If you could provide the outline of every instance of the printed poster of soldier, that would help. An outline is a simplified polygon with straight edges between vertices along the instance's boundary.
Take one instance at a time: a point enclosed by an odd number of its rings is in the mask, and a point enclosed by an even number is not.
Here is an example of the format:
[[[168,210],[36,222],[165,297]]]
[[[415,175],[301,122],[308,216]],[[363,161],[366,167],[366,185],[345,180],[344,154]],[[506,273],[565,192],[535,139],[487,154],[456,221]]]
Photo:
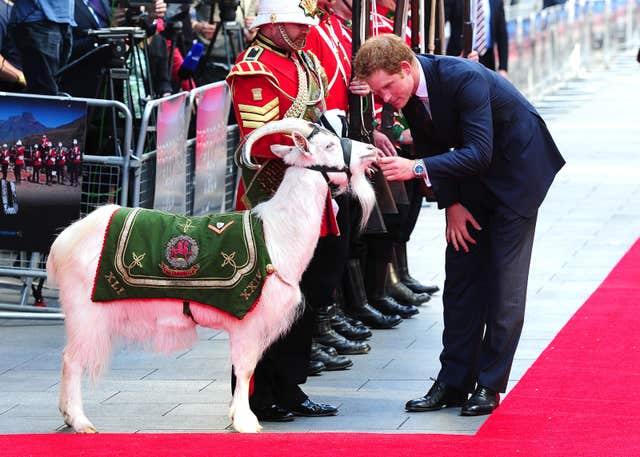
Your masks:
[[[80,217],[81,181],[86,125],[86,103],[6,95],[0,98],[0,163],[1,167],[0,184],[2,203],[0,210],[0,249],[48,251],[53,240],[60,231]]]

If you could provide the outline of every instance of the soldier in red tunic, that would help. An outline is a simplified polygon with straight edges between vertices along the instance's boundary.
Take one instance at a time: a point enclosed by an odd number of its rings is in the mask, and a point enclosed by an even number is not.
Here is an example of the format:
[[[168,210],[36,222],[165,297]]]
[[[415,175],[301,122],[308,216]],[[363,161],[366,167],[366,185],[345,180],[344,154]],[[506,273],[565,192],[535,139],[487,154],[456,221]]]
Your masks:
[[[45,147],[45,164],[46,184],[50,186],[53,182],[56,174],[57,152],[55,148],[51,144],[48,140]]]
[[[11,160],[11,152],[7,144],[5,143],[0,151],[0,163],[2,171],[2,179],[7,181],[8,170]]]
[[[34,151],[32,157],[32,172],[31,181],[35,183],[40,184],[40,171],[43,163],[42,158],[42,154],[40,145],[36,144],[34,147]]]
[[[261,0],[253,27],[260,29],[254,41],[238,58],[227,78],[232,93],[234,110],[243,139],[255,129],[271,121],[288,117],[303,118],[312,121],[317,121],[325,110],[326,76],[316,57],[311,53],[303,51],[309,27],[316,24],[316,0]],[[320,240],[312,260],[302,279],[301,287],[306,299],[305,312],[294,324],[290,332],[268,350],[256,368],[253,381],[254,388],[250,398],[251,407],[261,421],[290,421],[297,415],[316,417],[337,414],[337,407],[313,402],[298,386],[306,381],[315,308],[319,304],[327,304],[328,288],[323,281],[334,263],[331,240],[338,236],[325,236]],[[239,208],[248,208],[271,196],[280,182],[286,166],[270,152],[270,144],[293,144],[285,135],[276,134],[257,140],[252,149],[254,160],[262,163],[262,168],[257,172],[243,168],[237,203]],[[326,222],[323,232],[337,234],[335,218],[325,217]],[[333,215],[329,195],[326,216]]]
[[[82,154],[80,148],[79,148],[77,139],[73,139],[73,146],[71,149],[68,167],[70,167],[70,180],[72,186],[78,186],[82,168]]]
[[[20,139],[16,143],[14,150],[14,174],[16,183],[20,183],[22,180],[22,171],[24,167],[25,163],[25,149]]]

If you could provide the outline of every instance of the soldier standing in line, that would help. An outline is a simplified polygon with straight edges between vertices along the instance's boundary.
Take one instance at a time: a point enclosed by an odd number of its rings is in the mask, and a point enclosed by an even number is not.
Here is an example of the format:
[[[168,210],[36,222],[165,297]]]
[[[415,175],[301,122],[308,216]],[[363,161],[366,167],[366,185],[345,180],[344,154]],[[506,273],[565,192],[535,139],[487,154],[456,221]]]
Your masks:
[[[63,142],[58,142],[58,160],[56,164],[57,178],[57,184],[64,184],[65,174],[65,168],[67,160],[67,148],[63,146]]]
[[[35,183],[40,184],[40,170],[42,166],[42,154],[41,150],[40,145],[36,144],[34,147],[34,152],[32,158],[32,174],[31,181]]]
[[[249,48],[239,55],[227,78],[231,90],[235,114],[242,139],[255,129],[271,121],[289,117],[317,121],[325,111],[326,76],[316,57],[303,50],[310,25],[316,25],[316,0],[261,0],[253,28],[258,28],[259,32]],[[302,279],[301,288],[306,299],[304,311],[288,333],[270,347],[256,367],[253,378],[253,389],[249,404],[259,420],[281,422],[294,420],[294,415],[313,417],[335,415],[338,409],[331,405],[315,403],[298,386],[306,381],[310,361],[309,357],[314,316],[314,306],[327,301],[319,295],[330,293],[321,280],[334,263],[330,257],[333,253],[323,248],[326,236],[320,239],[313,258]],[[252,156],[263,166],[258,170],[243,169],[237,197],[238,209],[250,208],[273,195],[282,179],[286,166],[271,153],[270,144],[293,144],[284,134],[274,134],[256,141],[252,149]],[[321,235],[339,234],[329,195]]]
[[[2,171],[2,179],[7,181],[8,169],[11,159],[11,153],[9,148],[7,144],[5,143],[0,151],[0,163]]]
[[[48,140],[46,143],[45,156],[45,162],[46,184],[50,185],[53,183],[56,172],[57,154],[55,148],[51,144]]]
[[[24,167],[25,163],[24,154],[25,156],[25,149],[20,139],[16,143],[14,150],[15,151],[14,160],[14,176],[17,184],[22,181],[22,171]]]
[[[77,139],[73,139],[73,146],[71,149],[69,160],[70,173],[71,185],[78,186],[81,173],[82,154],[80,148],[79,148]]]
[[[358,342],[371,336],[371,331],[362,325],[354,325],[348,321],[342,310],[337,303],[335,291],[340,285],[347,260],[352,233],[357,225],[351,222],[357,212],[357,202],[351,201],[347,194],[334,197],[340,209],[337,216],[340,237],[328,237],[326,241],[334,243],[334,251],[343,254],[334,256],[335,263],[331,268],[331,277],[326,277],[326,283],[330,293],[324,298],[327,302],[317,304],[311,357],[311,361],[322,361],[329,370],[345,368],[353,364],[350,360],[333,356],[327,346],[335,348],[339,354],[353,354],[369,352],[368,346]],[[325,100],[327,110],[341,110],[345,115],[348,110],[348,87],[351,76],[351,57],[350,46],[345,49],[339,37],[342,33],[340,21],[333,16],[332,7],[336,0],[318,0],[318,10],[319,24],[311,28],[306,43],[305,50],[313,53],[319,60],[327,76],[328,83]]]

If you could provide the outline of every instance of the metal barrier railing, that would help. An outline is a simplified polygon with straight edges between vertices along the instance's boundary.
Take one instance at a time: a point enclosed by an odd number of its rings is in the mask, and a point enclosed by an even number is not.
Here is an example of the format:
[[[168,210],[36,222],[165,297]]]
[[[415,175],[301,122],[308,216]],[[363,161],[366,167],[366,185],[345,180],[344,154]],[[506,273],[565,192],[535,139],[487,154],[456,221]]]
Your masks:
[[[608,68],[613,57],[619,49],[632,43],[638,32],[640,5],[640,0],[572,0],[541,10],[533,11],[511,18],[507,25],[510,43],[509,56],[509,78],[530,100],[535,101],[557,88],[558,84],[579,76],[595,68]],[[526,5],[528,9],[535,4],[530,2]],[[512,12],[518,9],[511,7]]]
[[[149,133],[154,131],[154,126],[149,125],[149,120],[162,102],[173,99],[181,94],[177,94],[155,100],[146,105],[138,141],[135,151],[135,157],[139,162],[132,165],[135,167],[134,176],[132,205],[147,208],[153,208],[157,151],[153,149],[145,151],[147,144],[147,137]],[[229,125],[227,129],[227,159],[225,185],[225,207],[229,210],[234,208],[235,189],[237,178],[237,169],[234,162],[234,154],[239,142],[239,131],[237,125]],[[186,140],[185,146],[186,164],[186,185],[185,190],[187,215],[193,214],[195,167],[195,138],[191,137]],[[190,106],[188,112],[187,126],[189,125],[196,107],[196,102],[198,95],[213,87],[225,83],[213,83],[193,89],[190,93]]]
[[[119,156],[99,156],[87,154],[83,155],[80,207],[82,217],[100,205],[109,202],[116,202],[126,206],[129,196],[130,153],[132,142],[133,123],[131,113],[125,104],[118,101],[67,97],[43,96],[24,94],[0,93],[0,97],[21,97],[50,100],[84,102],[89,106],[117,110],[124,120],[123,140]],[[11,291],[15,291],[17,295],[15,303],[0,303],[0,318],[22,318],[59,319],[64,317],[58,307],[43,307],[31,306],[27,304],[33,280],[46,278],[45,264],[46,256],[39,252],[1,250],[0,257],[0,289],[4,290],[3,299],[11,295]]]

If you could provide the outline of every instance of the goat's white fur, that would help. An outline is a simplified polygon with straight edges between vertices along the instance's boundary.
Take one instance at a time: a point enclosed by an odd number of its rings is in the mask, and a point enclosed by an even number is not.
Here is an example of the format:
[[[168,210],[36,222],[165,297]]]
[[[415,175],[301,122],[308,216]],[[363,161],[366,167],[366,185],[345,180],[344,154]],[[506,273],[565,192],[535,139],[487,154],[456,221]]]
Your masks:
[[[290,327],[300,307],[301,295],[298,283],[312,256],[318,240],[327,189],[327,184],[320,173],[302,168],[309,165],[344,166],[341,146],[336,136],[324,131],[310,139],[311,154],[298,146],[272,146],[272,151],[290,165],[274,197],[253,209],[262,220],[267,247],[276,272],[266,278],[260,300],[241,321],[209,306],[194,303],[191,308],[194,319],[201,326],[223,329],[229,333],[232,362],[237,380],[229,411],[229,415],[235,429],[241,432],[257,432],[262,428],[249,406],[249,383],[255,367],[265,349]],[[47,263],[48,279],[58,284],[65,317],[67,343],[64,353],[59,407],[66,423],[77,432],[92,433],[96,430],[84,413],[81,394],[81,380],[85,369],[94,379],[103,370],[110,359],[112,344],[119,338],[142,343],[150,349],[163,352],[180,350],[190,347],[196,340],[195,323],[183,313],[181,300],[169,299],[145,301],[131,299],[97,303],[90,299],[103,241],[109,219],[118,206],[109,205],[100,208],[64,230],[54,242]],[[375,149],[366,144],[354,142],[350,167],[353,173],[352,185],[367,218],[374,201],[374,194],[363,173],[376,157]],[[331,180],[345,188],[348,180],[345,173],[329,173]],[[300,132],[308,132],[308,123],[299,120]],[[300,144],[304,135],[295,131],[296,144]],[[271,124],[268,131],[273,131],[276,123]],[[254,134],[261,135],[261,128]]]

